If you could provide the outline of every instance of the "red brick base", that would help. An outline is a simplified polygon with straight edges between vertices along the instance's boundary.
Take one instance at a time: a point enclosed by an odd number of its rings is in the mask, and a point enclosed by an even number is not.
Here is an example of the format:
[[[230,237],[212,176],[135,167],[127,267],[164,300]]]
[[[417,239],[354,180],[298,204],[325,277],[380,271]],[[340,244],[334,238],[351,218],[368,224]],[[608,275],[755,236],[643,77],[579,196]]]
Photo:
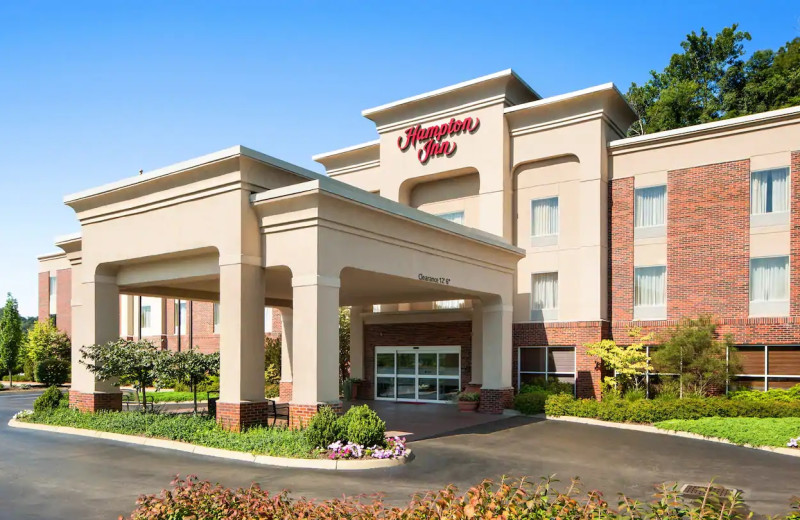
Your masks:
[[[289,404],[289,428],[300,428],[308,424],[311,418],[317,413],[319,405]],[[343,412],[343,406],[341,402],[323,405],[330,407],[340,414]]]
[[[95,412],[101,410],[105,410],[122,411],[122,393],[118,392],[112,393],[83,393],[76,391],[69,391],[69,404],[70,408],[74,408],[83,412]]]
[[[289,382],[279,382],[279,398],[281,402],[291,402],[293,389],[293,384],[290,380]]]
[[[217,402],[217,422],[225,429],[239,432],[251,426],[267,423],[269,406],[268,402],[251,402],[231,403]]]
[[[496,414],[501,414],[505,408],[511,408],[513,402],[514,388],[496,389],[489,389],[481,388],[480,393],[480,401],[478,411],[479,413]]]

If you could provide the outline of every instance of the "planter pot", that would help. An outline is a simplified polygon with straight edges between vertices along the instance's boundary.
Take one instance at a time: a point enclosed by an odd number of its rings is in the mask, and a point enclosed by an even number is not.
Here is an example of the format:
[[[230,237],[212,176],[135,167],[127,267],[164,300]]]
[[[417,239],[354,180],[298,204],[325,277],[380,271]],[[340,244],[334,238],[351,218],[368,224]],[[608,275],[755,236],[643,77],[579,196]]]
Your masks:
[[[461,412],[474,412],[477,410],[479,402],[477,401],[458,401],[458,407]]]
[[[360,383],[352,383],[351,386],[351,399],[354,400],[358,400],[359,396],[359,393]]]

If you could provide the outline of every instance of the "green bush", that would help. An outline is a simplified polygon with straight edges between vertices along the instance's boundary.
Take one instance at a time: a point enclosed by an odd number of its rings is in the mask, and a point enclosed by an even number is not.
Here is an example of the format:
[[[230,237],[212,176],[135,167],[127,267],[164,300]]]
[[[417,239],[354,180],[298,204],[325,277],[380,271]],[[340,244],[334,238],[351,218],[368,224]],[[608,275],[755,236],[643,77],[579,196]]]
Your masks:
[[[751,390],[743,390],[729,393],[729,398],[733,400],[752,401],[757,401],[761,402],[766,401],[800,402],[800,385],[796,385],[788,389],[771,389],[767,391]]]
[[[707,417],[800,417],[800,402],[734,400],[722,397],[697,398],[697,397],[673,400],[645,400],[629,401],[621,399],[598,401],[591,399],[576,399],[570,396],[562,394],[549,396],[545,405],[545,413],[552,416],[572,416],[598,419],[615,422],[652,423],[673,419],[696,419]]]
[[[63,385],[69,379],[70,371],[70,363],[59,359],[50,358],[40,361],[35,368],[35,380],[48,386],[59,385]]]
[[[341,420],[338,414],[331,408],[326,406],[321,408],[311,419],[305,431],[306,437],[311,445],[316,448],[326,448],[331,444],[343,438],[344,433]]]
[[[630,389],[625,392],[624,397],[627,401],[637,401],[641,400],[646,399],[646,393],[644,389],[636,388],[638,389]]]
[[[280,391],[279,384],[265,384],[265,398],[270,398],[270,399],[279,397]]]
[[[340,424],[344,435],[344,440],[368,447],[385,445],[385,436],[386,426],[384,421],[372,410],[366,405],[352,407],[342,417]]]
[[[521,393],[514,398],[514,409],[524,414],[529,415],[539,414],[545,412],[545,403],[549,394],[543,391],[536,392]]]
[[[34,401],[34,412],[43,413],[54,410],[59,407],[61,402],[64,397],[61,391],[55,386],[51,386],[45,390],[45,392]]]
[[[552,394],[558,394],[562,393],[567,394],[574,394],[574,384],[563,382],[552,378],[548,379],[541,377],[532,379],[529,383],[523,384],[520,389],[520,394],[532,392],[539,392],[543,391]]]

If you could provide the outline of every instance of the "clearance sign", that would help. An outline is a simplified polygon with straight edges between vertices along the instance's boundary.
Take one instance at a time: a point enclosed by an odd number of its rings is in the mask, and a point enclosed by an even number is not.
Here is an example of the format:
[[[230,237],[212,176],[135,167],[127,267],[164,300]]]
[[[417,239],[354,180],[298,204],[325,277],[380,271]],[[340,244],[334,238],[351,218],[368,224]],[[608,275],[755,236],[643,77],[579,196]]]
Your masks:
[[[406,129],[405,135],[398,138],[398,148],[404,152],[411,147],[417,149],[418,143],[421,147],[417,154],[418,160],[425,165],[431,158],[444,156],[451,157],[455,154],[457,146],[455,142],[448,141],[445,138],[466,133],[473,134],[478,130],[480,123],[479,118],[467,117],[461,120],[452,119],[447,123],[431,126],[424,128],[420,125]]]

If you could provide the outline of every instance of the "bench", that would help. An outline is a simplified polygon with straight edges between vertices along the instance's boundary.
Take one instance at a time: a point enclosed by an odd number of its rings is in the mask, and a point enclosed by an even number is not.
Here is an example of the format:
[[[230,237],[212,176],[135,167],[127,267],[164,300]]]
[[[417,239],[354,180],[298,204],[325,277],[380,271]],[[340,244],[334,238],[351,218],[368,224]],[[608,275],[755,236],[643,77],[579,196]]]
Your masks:
[[[285,419],[288,425],[289,419],[289,412],[288,403],[278,403],[273,399],[267,399],[267,423],[269,423],[269,419],[272,418],[272,426],[275,426],[278,418]],[[219,399],[219,391],[207,391],[208,411],[210,417],[217,418],[217,403]],[[212,394],[217,394],[214,396],[210,395]]]
[[[129,405],[133,402],[141,406],[143,404],[141,400],[140,395],[137,390],[126,389],[122,389],[122,399],[126,406],[126,410],[129,411]],[[154,398],[151,394],[146,397],[146,404],[150,406],[150,411],[154,411]],[[146,411],[147,406],[146,405],[142,407]],[[135,401],[133,400],[135,395]]]

